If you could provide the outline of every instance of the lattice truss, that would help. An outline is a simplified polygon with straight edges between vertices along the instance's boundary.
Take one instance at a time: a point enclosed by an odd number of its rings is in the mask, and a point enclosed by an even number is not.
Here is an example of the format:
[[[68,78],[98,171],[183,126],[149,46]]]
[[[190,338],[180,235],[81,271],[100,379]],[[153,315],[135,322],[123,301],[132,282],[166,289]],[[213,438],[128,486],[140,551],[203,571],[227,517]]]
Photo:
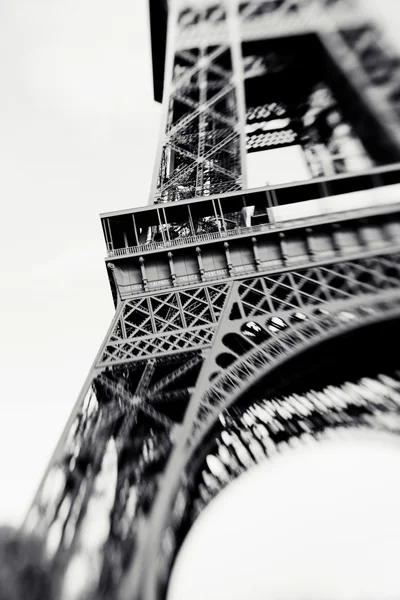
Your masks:
[[[108,594],[119,581],[122,573],[134,554],[140,529],[145,521],[157,490],[159,478],[163,471],[203,361],[201,352],[192,352],[168,357],[141,361],[106,371],[95,377],[68,431],[64,444],[53,463],[27,520],[27,527],[45,538],[48,556],[68,584],[69,568],[73,574],[75,562],[91,560],[91,570],[98,575],[92,582],[90,592]],[[95,507],[96,527],[104,527],[104,537],[93,536],[91,505]]]
[[[220,325],[218,335],[215,339],[193,401],[198,403],[198,412],[193,424],[190,444],[196,444],[223,408],[230,404],[240,389],[248,384],[263,369],[271,367],[289,355],[298,353],[305,347],[335,332],[344,331],[366,320],[396,309],[400,302],[399,282],[400,278],[400,254],[380,256],[267,276],[262,276],[238,282],[230,295],[230,304]]]
[[[186,2],[181,3],[184,7],[179,11],[175,44],[176,51],[166,130],[159,173],[157,197],[159,201],[174,200],[241,188],[240,128],[246,116],[239,114],[246,109],[237,102],[242,76],[235,66],[231,49],[241,41],[234,36],[247,40],[307,33],[317,33],[328,52],[365,99],[396,147],[400,147],[400,84],[398,56],[383,39],[378,29],[367,21],[361,7],[353,0],[252,0],[235,4],[230,20],[223,3],[202,7]],[[344,123],[350,128],[347,136],[339,123],[329,151],[308,143],[306,153],[313,176],[327,175],[348,170],[362,170],[370,166],[365,149],[350,124]],[[273,145],[294,143],[295,132],[287,130],[263,133],[262,142]],[[245,71],[252,66],[240,60]],[[239,27],[232,26],[235,20]]]
[[[99,367],[168,354],[204,348],[210,346],[218,320],[223,309],[228,290],[228,284],[216,284],[138,298],[125,301],[121,304],[114,329],[107,340],[98,364]]]
[[[240,189],[241,170],[240,165],[240,136],[238,128],[238,115],[235,85],[232,80],[233,69],[229,30],[225,26],[227,16],[223,5],[200,9],[196,13],[195,23],[198,28],[202,23],[205,27],[198,46],[178,49],[180,32],[186,29],[191,18],[190,9],[182,9],[178,17],[175,55],[172,82],[169,97],[168,115],[157,188],[157,198],[162,201],[171,201]],[[206,25],[211,21],[220,25],[225,31],[224,41],[215,44]]]
[[[58,452],[27,520],[27,525],[46,538],[48,554],[67,582],[69,564],[73,572],[74,559],[83,561],[89,552],[97,554],[102,565],[92,588],[108,594],[118,582],[125,567],[132,559],[140,529],[145,521],[157,490],[158,480],[164,469],[203,362],[203,352],[210,345],[227,296],[229,284],[215,284],[135,299],[122,303],[117,314],[115,326],[105,344],[94,378]],[[107,534],[98,548],[92,548],[89,505],[97,497],[106,504],[102,509],[107,518]]]

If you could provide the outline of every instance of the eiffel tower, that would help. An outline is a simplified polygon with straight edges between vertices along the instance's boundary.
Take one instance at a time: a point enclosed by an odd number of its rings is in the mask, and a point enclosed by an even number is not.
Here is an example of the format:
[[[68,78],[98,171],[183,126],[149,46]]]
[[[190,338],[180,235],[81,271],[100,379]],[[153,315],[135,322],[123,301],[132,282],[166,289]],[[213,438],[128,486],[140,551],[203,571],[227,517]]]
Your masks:
[[[325,434],[345,427],[400,432],[400,382],[397,355],[390,350],[400,331],[400,62],[375,26],[352,0],[247,0],[239,1],[149,0],[155,99],[162,102],[162,130],[148,205],[101,215],[107,251],[106,265],[116,309],[114,317],[25,521],[25,528],[42,536],[51,565],[62,583],[61,598],[120,598],[124,600],[157,600],[165,597],[174,560],[192,524],[218,493],[243,473],[273,454],[311,437],[316,442]]]

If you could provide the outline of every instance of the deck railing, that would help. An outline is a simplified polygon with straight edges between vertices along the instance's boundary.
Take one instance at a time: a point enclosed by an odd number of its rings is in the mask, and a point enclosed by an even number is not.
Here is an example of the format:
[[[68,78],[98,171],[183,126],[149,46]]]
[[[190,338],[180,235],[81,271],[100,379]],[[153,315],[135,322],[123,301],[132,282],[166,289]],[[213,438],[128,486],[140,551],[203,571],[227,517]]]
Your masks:
[[[390,204],[382,206],[376,206],[363,209],[356,209],[300,218],[245,227],[239,227],[232,229],[200,234],[192,236],[179,237],[172,240],[167,240],[160,242],[151,242],[144,244],[109,250],[107,254],[108,258],[141,254],[146,252],[178,247],[184,245],[199,244],[199,243],[239,236],[245,234],[250,235],[260,233],[277,231],[304,226],[308,227],[316,224],[320,224],[351,219],[355,217],[362,218],[384,212],[389,212],[400,209],[400,202],[397,204]]]

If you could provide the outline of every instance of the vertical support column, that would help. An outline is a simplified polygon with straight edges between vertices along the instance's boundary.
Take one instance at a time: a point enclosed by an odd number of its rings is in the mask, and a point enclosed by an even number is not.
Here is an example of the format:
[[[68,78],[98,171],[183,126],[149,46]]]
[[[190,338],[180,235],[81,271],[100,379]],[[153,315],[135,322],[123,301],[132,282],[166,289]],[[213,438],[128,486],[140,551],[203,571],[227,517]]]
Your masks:
[[[140,241],[137,229],[136,222],[133,212],[132,214],[132,219],[134,232],[136,241],[136,245],[138,246],[140,245]]]
[[[146,299],[148,310],[148,312],[150,319],[152,327],[152,331],[154,335],[155,334],[157,333],[157,327],[154,315],[151,298],[149,295]]]
[[[202,260],[201,251],[200,247],[196,247],[196,251],[199,268],[201,280],[204,281],[205,277],[205,272]]]
[[[164,221],[166,225],[166,238],[169,240],[167,241],[171,241],[169,231],[170,229],[166,214],[165,209],[166,208],[162,207],[163,217],[164,215]]]
[[[207,100],[207,72],[205,68],[205,47],[203,45],[199,47],[199,68],[198,75],[199,97],[199,104],[200,108],[199,119],[198,142],[197,155],[198,162],[196,171],[196,196],[202,196],[204,191],[204,176],[205,164],[204,160],[205,146],[205,140],[207,124],[207,119],[206,114],[203,108]]]
[[[171,276],[172,282],[175,287],[176,284],[176,275],[174,267],[173,256],[172,252],[168,252],[169,267]]]
[[[251,240],[252,242],[254,259],[256,267],[256,270],[259,271],[261,270],[261,264],[258,247],[257,238],[252,236]]]
[[[185,313],[182,303],[181,298],[179,292],[177,292],[176,294],[175,292],[176,299],[180,314],[182,322],[182,327],[186,329],[187,327],[187,325]]]
[[[112,263],[108,263],[107,267],[111,273],[112,278],[116,291],[118,303],[122,300],[119,287],[116,280],[115,273],[115,265]]]
[[[108,224],[108,219],[104,219],[103,221],[102,219],[102,226],[104,235],[106,242],[107,247],[107,251],[111,251],[112,249],[112,244],[108,233],[107,222]]]
[[[212,204],[214,213],[216,220],[219,233],[221,234],[221,229],[220,218],[218,214],[217,209],[215,202],[215,199],[211,199]]]
[[[227,233],[225,221],[224,214],[222,210],[222,208],[221,203],[219,198],[217,198],[216,201],[219,208],[220,214],[221,216],[223,229],[225,234]]]
[[[338,239],[338,235],[340,228],[340,224],[338,223],[333,223],[332,226],[332,240],[333,248],[336,254],[340,255],[341,253],[341,247]]]
[[[173,84],[173,73],[175,57],[175,39],[177,35],[178,25],[178,2],[168,2],[168,22],[165,63],[164,78],[164,85],[162,109],[162,113],[160,121],[160,131],[154,165],[152,181],[150,188],[149,204],[153,204],[156,196],[157,184],[161,162],[164,150],[164,145],[172,100],[171,100]]]
[[[187,206],[188,213],[188,217],[191,233],[193,237],[194,235],[195,237],[196,233],[193,220],[192,215],[190,208],[190,207],[189,203]]]
[[[313,247],[312,242],[312,236],[313,232],[312,228],[309,227],[305,229],[306,233],[306,234],[305,238],[307,247],[308,254],[311,261],[314,261],[316,258],[316,254]]]
[[[143,286],[146,291],[148,290],[148,280],[146,275],[145,264],[145,260],[143,256],[140,256],[139,259],[140,267],[141,271],[142,281]]]
[[[368,224],[368,220],[367,218],[363,218],[359,220],[355,229],[357,237],[358,243],[360,244],[361,248],[363,248],[367,249],[368,245],[368,242],[365,233],[365,229],[364,229]]]
[[[156,210],[159,223],[160,230],[163,242],[165,243],[166,241],[165,236],[164,225],[162,222],[161,216],[160,213],[160,209],[157,208]]]
[[[214,323],[217,323],[217,319],[215,314],[212,301],[210,295],[209,290],[206,286],[204,289],[208,304],[211,316]],[[204,354],[203,353],[203,358],[205,358]]]
[[[124,310],[122,310],[121,313],[120,319],[121,333],[123,338],[126,339],[127,339],[127,334],[125,321],[124,314]]]
[[[240,142],[239,146],[240,150],[241,189],[247,189],[246,154],[246,133],[245,129],[246,123],[246,111],[244,87],[244,75],[241,37],[239,24],[238,5],[238,1],[227,0],[226,7],[229,33],[230,35],[232,64],[233,80],[235,88],[237,115],[237,128],[240,138]]]
[[[279,235],[279,241],[281,253],[282,260],[284,265],[288,264],[287,263],[287,259],[288,259],[286,250],[285,241],[285,235],[283,232],[279,232],[278,237]]]
[[[267,209],[268,219],[271,227],[275,227],[275,217],[273,212],[274,204],[273,197],[271,193],[271,190],[267,189],[266,191]]]
[[[109,235],[110,245],[110,250],[114,250],[114,246],[113,241],[110,224],[109,218],[107,218],[106,221]]]
[[[226,258],[227,265],[230,277],[231,276],[233,276],[234,272],[229,248],[229,244],[228,242],[224,242],[224,247]]]

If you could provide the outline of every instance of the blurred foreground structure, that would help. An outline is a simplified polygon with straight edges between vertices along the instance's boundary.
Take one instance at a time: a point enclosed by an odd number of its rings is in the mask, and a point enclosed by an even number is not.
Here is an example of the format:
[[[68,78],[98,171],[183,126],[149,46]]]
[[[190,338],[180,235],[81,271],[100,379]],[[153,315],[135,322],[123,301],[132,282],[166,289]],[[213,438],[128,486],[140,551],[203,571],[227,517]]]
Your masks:
[[[150,0],[155,99],[163,102],[162,130],[148,206],[101,215],[107,250],[106,266],[117,311],[28,515],[24,528],[42,536],[55,573],[63,583],[62,599],[109,598],[156,600],[165,597],[172,565],[183,540],[197,516],[228,483],[279,449],[342,427],[373,428],[397,434],[400,426],[400,382],[395,347],[400,331],[400,64],[377,30],[352,0],[273,0],[209,2]]]

